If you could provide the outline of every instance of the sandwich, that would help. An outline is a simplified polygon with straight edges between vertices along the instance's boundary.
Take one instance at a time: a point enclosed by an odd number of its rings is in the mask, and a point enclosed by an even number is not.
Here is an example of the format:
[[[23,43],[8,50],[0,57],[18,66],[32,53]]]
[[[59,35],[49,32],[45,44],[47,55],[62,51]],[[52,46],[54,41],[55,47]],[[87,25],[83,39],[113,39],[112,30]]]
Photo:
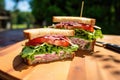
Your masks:
[[[78,47],[78,46],[72,43],[71,42],[68,37],[73,36],[74,36],[74,30],[65,30],[50,28],[41,28],[37,29],[28,29],[23,31],[25,38],[28,39],[25,44],[20,54],[21,58],[22,57],[24,61],[25,62],[29,65],[33,65],[37,63],[44,63],[58,60],[69,59],[67,58],[72,59],[73,59],[74,55],[75,55],[75,51],[77,51]]]
[[[96,26],[95,25],[96,19],[83,17],[79,17],[63,16],[53,16],[53,20],[54,24],[53,27],[55,28],[66,29],[70,30],[74,30],[75,34],[75,35],[70,37],[72,43],[77,44],[79,47],[79,49],[84,50],[91,51],[89,52],[94,51],[94,45],[97,38],[101,38],[103,37],[102,32],[100,27]]]

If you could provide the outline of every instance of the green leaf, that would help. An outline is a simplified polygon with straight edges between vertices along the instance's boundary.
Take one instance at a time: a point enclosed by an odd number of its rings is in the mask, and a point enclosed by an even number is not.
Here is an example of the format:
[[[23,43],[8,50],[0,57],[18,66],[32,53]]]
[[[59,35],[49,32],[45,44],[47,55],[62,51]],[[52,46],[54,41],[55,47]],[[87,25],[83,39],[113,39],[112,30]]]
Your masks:
[[[89,41],[94,40],[98,38],[102,38],[103,37],[101,29],[95,29],[94,32],[91,32],[87,31],[80,29],[82,30],[78,29],[75,29],[75,37],[80,38],[82,38],[86,40],[91,40]]]
[[[35,51],[33,47],[29,47],[25,46],[20,54],[22,56],[20,57],[26,58],[26,56],[29,60],[29,58],[33,59],[32,55],[33,55]]]
[[[77,45],[72,45],[67,47],[57,46],[45,43],[42,44],[37,46],[25,46],[22,51],[20,55],[21,55],[22,58],[26,58],[32,60],[34,60],[34,55],[43,54],[49,53],[50,54],[54,52],[57,54],[59,54],[61,50],[62,51],[66,52],[69,53],[67,52],[72,53],[73,51],[77,51],[78,47]]]

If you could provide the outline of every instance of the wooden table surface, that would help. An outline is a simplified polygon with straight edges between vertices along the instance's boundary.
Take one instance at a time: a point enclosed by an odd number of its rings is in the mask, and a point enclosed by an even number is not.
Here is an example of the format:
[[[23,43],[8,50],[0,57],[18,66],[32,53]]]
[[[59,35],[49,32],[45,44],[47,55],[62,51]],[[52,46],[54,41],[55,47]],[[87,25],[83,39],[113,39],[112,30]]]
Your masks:
[[[95,49],[93,54],[83,51],[78,51],[77,50],[76,55],[73,60],[68,60],[52,62],[44,64],[39,64],[35,66],[29,66],[23,63],[21,59],[18,55],[20,52],[22,48],[22,46],[20,45],[24,44],[24,41],[22,41],[15,44],[0,48],[0,78],[2,78],[4,80],[20,80],[18,79],[27,80],[120,80],[120,54],[116,52],[109,50],[99,46],[95,46]],[[120,45],[120,36],[110,35],[105,35],[103,39],[100,39],[100,41],[102,41],[116,44]]]

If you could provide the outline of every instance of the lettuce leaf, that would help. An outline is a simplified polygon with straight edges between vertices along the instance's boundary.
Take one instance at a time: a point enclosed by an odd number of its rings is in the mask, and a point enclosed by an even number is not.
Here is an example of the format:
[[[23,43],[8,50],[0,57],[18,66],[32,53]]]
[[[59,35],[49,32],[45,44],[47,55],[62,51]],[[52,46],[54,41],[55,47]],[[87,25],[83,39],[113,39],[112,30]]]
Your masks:
[[[103,37],[101,29],[95,29],[94,32],[91,32],[87,31],[80,29],[82,30],[78,29],[75,29],[75,37],[80,38],[82,38],[86,40],[91,40],[89,41],[94,40],[98,38],[102,38]]]
[[[73,51],[77,51],[78,47],[77,45],[72,45],[67,47],[57,46],[45,43],[42,44],[37,46],[26,46],[23,48],[21,54],[20,52],[20,56],[23,58],[26,58],[32,60],[34,60],[34,55],[41,54],[48,54],[49,53],[50,54],[54,52],[57,54],[59,54],[60,51],[63,51],[67,53],[72,53]]]

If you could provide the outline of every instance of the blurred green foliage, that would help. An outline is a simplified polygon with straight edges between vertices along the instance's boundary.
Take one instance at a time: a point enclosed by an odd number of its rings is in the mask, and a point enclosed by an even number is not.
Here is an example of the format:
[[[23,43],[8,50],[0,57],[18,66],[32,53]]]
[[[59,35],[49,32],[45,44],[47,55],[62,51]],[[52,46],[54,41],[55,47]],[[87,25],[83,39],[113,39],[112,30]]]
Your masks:
[[[4,3],[5,5],[4,0],[0,0],[0,10],[4,9],[5,6]]]
[[[16,9],[17,10],[11,11],[12,23],[15,24],[22,24],[27,23],[25,24],[29,23],[33,24],[35,21],[34,16],[30,13],[32,12],[22,12]]]
[[[120,34],[120,22],[119,24],[120,18],[120,0],[108,0],[110,1],[106,0],[84,0],[85,2],[84,4],[83,17],[95,18],[96,20],[96,25],[101,27],[104,34]],[[43,25],[43,22],[46,21],[47,25],[51,25],[52,23],[52,17],[55,16],[80,16],[80,13],[82,0],[31,0],[30,3],[32,9],[32,13],[34,16],[36,21],[35,22],[35,23],[41,25],[39,26]]]

